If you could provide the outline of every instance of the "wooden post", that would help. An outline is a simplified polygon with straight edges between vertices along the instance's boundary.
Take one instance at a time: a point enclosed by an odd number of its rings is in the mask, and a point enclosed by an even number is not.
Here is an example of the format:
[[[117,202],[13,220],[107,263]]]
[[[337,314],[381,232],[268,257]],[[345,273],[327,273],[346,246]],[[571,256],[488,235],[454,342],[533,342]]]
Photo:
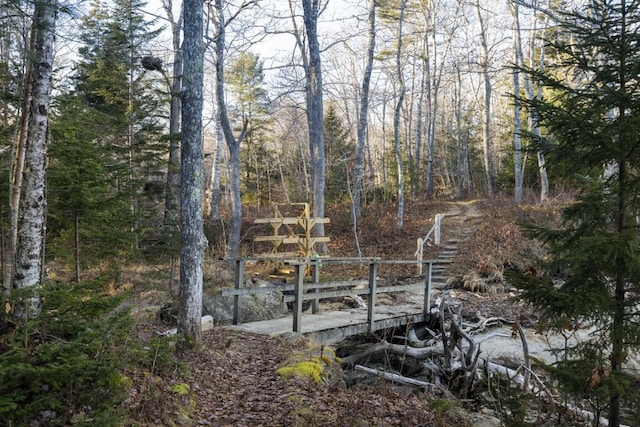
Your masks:
[[[417,261],[417,274],[421,276],[423,269],[423,251],[424,243],[422,238],[418,238],[417,241],[417,249],[416,253]]]
[[[304,269],[304,265],[300,263],[295,265],[295,284],[294,293],[295,301],[294,299],[293,322],[293,331],[299,333],[303,332],[302,331],[301,323],[302,319],[303,291]]]
[[[436,214],[435,220],[434,241],[435,245],[440,245],[441,235],[441,223],[442,219],[444,216],[444,214]]]
[[[315,286],[320,282],[320,270],[319,265],[320,263],[318,258],[316,258],[311,261],[312,271],[312,281]],[[319,299],[317,298],[312,301],[312,313],[316,315],[319,311]],[[310,292],[317,293],[318,289],[314,286]]]
[[[236,259],[235,280],[235,289],[237,290],[242,289],[243,285],[244,277],[244,259]],[[238,325],[240,321],[241,315],[241,295],[237,294],[234,295],[233,316],[233,325]]]
[[[374,318],[376,301],[377,285],[376,277],[377,273],[377,266],[376,261],[371,261],[369,265],[369,287],[368,310],[368,317],[369,331],[372,332],[374,331],[374,326],[375,320]]]
[[[432,261],[426,261],[427,267],[425,275],[424,303],[424,307],[423,310],[426,321],[430,313],[431,299],[430,292],[431,294],[432,280]]]

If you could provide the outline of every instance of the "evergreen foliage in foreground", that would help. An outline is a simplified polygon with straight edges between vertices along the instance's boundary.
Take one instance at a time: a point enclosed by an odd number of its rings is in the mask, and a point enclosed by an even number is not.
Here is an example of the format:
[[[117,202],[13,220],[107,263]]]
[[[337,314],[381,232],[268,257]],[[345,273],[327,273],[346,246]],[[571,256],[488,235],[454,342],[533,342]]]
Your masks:
[[[133,337],[133,320],[126,312],[115,310],[122,300],[109,295],[105,279],[82,284],[46,283],[39,294],[44,300],[44,309],[40,317],[0,332],[0,424],[8,426],[37,425],[85,425],[118,426],[124,424],[127,416],[121,404],[132,388],[140,389],[136,373],[145,372],[145,377],[169,365],[174,365],[169,341],[142,344]],[[17,291],[12,297],[20,298]]]
[[[576,201],[564,210],[563,223],[559,229],[532,229],[533,234],[547,244],[550,254],[545,270],[560,276],[561,280],[528,276],[520,277],[518,281],[524,292],[522,296],[540,311],[546,327],[566,335],[580,326],[593,325],[597,339],[566,349],[565,357],[551,369],[563,386],[568,398],[587,399],[596,415],[607,415],[610,426],[617,426],[622,422],[636,426],[640,420],[635,374],[624,368],[629,355],[637,355],[640,348],[640,331],[637,319],[640,287],[640,239],[637,215],[640,210],[640,79],[640,3],[636,1],[616,1],[594,0],[581,9],[557,15],[561,25],[548,46],[555,52],[555,60],[542,74],[530,69],[523,69],[544,86],[544,96],[538,100],[521,99],[549,136],[535,144],[573,166],[572,171],[588,171],[576,179],[580,193]]]

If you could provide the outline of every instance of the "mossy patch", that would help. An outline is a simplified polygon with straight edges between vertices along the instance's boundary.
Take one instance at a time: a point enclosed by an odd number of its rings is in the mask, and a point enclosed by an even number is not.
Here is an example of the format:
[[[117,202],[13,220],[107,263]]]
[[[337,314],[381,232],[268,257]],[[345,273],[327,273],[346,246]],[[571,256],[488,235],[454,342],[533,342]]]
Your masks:
[[[296,377],[303,377],[311,378],[314,382],[318,383],[322,382],[322,376],[324,371],[325,365],[321,358],[316,357],[309,360],[300,361],[290,365],[279,368],[276,372],[280,376],[285,378]]]
[[[318,351],[318,348],[314,348],[301,353],[296,354],[286,365],[276,370],[277,374],[284,378],[298,377],[299,378],[308,378],[312,380],[316,383],[322,383],[328,376],[328,368],[337,362],[334,351],[326,347],[321,347],[318,355],[312,355]]]

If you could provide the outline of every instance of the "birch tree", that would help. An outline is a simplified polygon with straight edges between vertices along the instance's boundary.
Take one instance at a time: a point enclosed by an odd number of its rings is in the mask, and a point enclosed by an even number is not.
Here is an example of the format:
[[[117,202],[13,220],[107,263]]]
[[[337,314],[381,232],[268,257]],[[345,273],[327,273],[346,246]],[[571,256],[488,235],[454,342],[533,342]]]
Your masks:
[[[547,173],[545,157],[543,151],[537,150],[536,154],[540,181],[540,202],[545,202],[549,196],[549,182]],[[539,21],[535,9],[532,14],[534,16],[529,46],[529,68],[533,69],[536,63],[535,54],[537,47],[538,32],[537,25]],[[541,98],[542,94],[542,88],[538,85],[537,94],[534,88],[534,83],[530,75],[524,74],[524,87],[528,99]],[[535,138],[540,138],[541,134],[541,130],[535,115],[535,110],[529,117],[529,127]],[[545,54],[544,49],[540,49],[540,56],[538,62],[538,72],[544,72],[544,68]],[[522,47],[515,52],[519,55],[519,65],[525,65]],[[543,28],[540,32],[544,33],[547,28]],[[543,23],[548,22],[543,17]]]
[[[49,111],[51,101],[55,30],[58,6],[56,0],[43,0],[35,3],[32,32],[33,61],[31,65],[32,87],[30,107],[22,113],[28,115],[28,128],[24,161],[29,173],[25,174],[23,195],[18,224],[13,283],[14,289],[30,289],[34,291],[25,305],[15,307],[14,314],[22,318],[39,316],[40,307],[37,289],[41,283],[43,271],[44,245],[46,226],[46,166]]]

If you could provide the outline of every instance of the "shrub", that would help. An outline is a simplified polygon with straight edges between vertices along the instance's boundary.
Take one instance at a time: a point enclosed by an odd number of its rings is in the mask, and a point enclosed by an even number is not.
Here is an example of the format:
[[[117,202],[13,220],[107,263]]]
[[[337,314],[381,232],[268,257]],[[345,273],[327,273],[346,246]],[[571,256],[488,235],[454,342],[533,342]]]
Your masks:
[[[0,337],[0,418],[8,425],[27,425],[34,422],[50,425],[89,424],[105,426],[122,424],[126,413],[118,408],[131,386],[131,380],[122,374],[133,365],[152,364],[157,358],[157,349],[147,350],[136,340],[132,339],[133,320],[126,312],[115,310],[122,298],[105,294],[107,280],[98,279],[89,283],[77,284],[45,283],[40,292],[44,302],[44,310],[39,318],[10,324]],[[19,292],[14,292],[12,298],[20,298]]]

